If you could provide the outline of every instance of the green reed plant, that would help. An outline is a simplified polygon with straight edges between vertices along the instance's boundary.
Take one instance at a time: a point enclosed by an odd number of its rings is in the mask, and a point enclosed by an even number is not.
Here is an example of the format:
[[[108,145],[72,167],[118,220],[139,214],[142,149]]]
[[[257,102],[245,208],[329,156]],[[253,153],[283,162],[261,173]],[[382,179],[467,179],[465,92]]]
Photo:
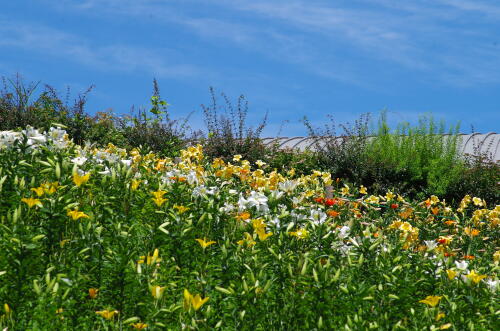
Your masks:
[[[418,124],[413,126],[408,123],[400,123],[395,130],[391,130],[387,122],[387,112],[382,112],[377,124],[377,128],[373,130],[366,146],[367,157],[377,164],[389,165],[396,174],[402,174],[404,178],[402,182],[393,184],[402,185],[406,190],[410,188],[416,191],[435,194],[442,196],[448,191],[448,187],[463,168],[463,163],[460,157],[459,149],[460,145],[459,125],[451,127],[447,130],[444,122],[436,123],[432,116],[423,116],[419,119]]]

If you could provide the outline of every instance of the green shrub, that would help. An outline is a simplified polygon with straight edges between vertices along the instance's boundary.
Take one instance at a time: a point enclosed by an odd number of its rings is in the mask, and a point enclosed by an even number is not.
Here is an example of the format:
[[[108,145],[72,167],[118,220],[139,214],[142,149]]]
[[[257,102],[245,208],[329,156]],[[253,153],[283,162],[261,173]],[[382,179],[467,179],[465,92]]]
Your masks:
[[[364,113],[353,125],[348,124],[339,124],[340,128],[343,130],[342,135],[337,135],[337,126],[332,116],[329,116],[329,123],[325,124],[324,129],[320,128],[314,128],[307,118],[303,120],[310,137],[315,138],[316,155],[319,168],[328,170],[333,173],[335,177],[344,178],[356,182],[360,182],[365,176],[367,170],[365,166],[367,162],[366,150],[369,115]]]
[[[451,201],[458,201],[467,194],[473,196],[480,197],[485,200],[489,204],[495,205],[500,204],[500,164],[492,160],[488,157],[484,155],[477,157],[469,156],[465,157],[466,166],[464,166],[458,175],[453,178],[449,185],[447,192],[443,196],[447,198]]]
[[[368,114],[363,115],[352,125],[339,125],[343,131],[341,136],[336,134],[336,126],[332,117],[324,130],[314,128],[308,120],[304,121],[311,137],[318,138],[316,145],[318,163],[319,167],[332,172],[334,176],[344,178],[348,181],[357,185],[365,185],[373,192],[379,194],[392,190],[414,197],[433,194],[445,197],[456,197],[451,191],[453,183],[460,182],[462,174],[466,166],[459,153],[460,139],[458,125],[450,128],[445,135],[446,129],[444,122],[437,124],[431,116],[422,116],[417,125],[412,127],[409,123],[400,123],[395,130],[391,130],[387,122],[386,112],[382,112],[375,129],[369,129],[370,118]]]
[[[153,95],[151,98],[151,107],[148,111],[140,109],[137,115],[119,118],[119,127],[125,138],[127,148],[141,146],[145,149],[166,156],[178,156],[179,152],[186,144],[187,140],[193,138],[189,135],[190,129],[187,124],[188,118],[181,120],[172,120],[168,111],[168,103],[161,99],[158,85],[155,79],[153,82]]]
[[[13,80],[3,79],[4,86],[0,94],[0,130],[14,130],[32,126],[43,130],[47,130],[56,123],[64,127],[75,143],[82,144],[86,141],[91,142],[99,146],[104,146],[110,143],[131,148],[142,146],[144,150],[149,150],[167,156],[176,156],[187,140],[192,139],[186,120],[172,120],[167,110],[168,104],[160,98],[159,88],[155,79],[153,83],[153,95],[151,99],[151,107],[148,111],[140,109],[137,115],[123,116],[114,115],[111,111],[99,112],[93,116],[89,115],[85,109],[87,98],[93,87],[89,87],[84,93],[78,95],[72,106],[68,106],[69,89],[64,102],[55,89],[47,85],[37,98],[34,96],[39,83],[25,84],[19,75]]]
[[[390,165],[391,169],[387,177],[394,176],[399,179],[393,183],[395,187],[411,188],[417,191],[422,191],[428,194],[445,195],[450,184],[459,173],[456,171],[462,167],[459,151],[460,138],[458,134],[459,126],[451,127],[445,136],[445,125],[442,121],[438,126],[431,116],[424,116],[420,118],[418,125],[412,126],[408,123],[402,123],[392,133],[387,123],[386,113],[382,112],[378,123],[378,127],[366,147],[368,158],[375,160],[376,164]]]
[[[219,157],[227,161],[232,159],[233,156],[239,154],[245,159],[251,161],[261,160],[266,158],[267,149],[261,141],[260,136],[266,125],[267,117],[267,113],[261,123],[255,128],[247,127],[246,122],[248,111],[248,102],[243,95],[238,98],[236,108],[236,110],[227,96],[223,92],[221,95],[225,102],[223,113],[219,115],[221,108],[218,104],[214,89],[210,87],[210,92],[212,99],[212,104],[209,106],[202,105],[205,118],[205,123],[208,130],[208,134],[206,138],[202,140],[205,153],[212,158]]]
[[[296,175],[309,175],[315,170],[319,170],[316,154],[310,151],[298,151],[291,149],[285,149],[281,150],[276,147],[272,147],[265,159],[271,169],[277,169],[278,171],[285,172],[294,169]]]

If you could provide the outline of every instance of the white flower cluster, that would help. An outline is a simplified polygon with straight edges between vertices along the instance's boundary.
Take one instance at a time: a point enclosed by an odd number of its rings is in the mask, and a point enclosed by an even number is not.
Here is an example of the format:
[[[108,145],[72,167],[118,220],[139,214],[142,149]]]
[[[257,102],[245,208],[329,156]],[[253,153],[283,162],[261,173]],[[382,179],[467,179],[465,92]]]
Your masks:
[[[262,193],[254,191],[252,191],[248,197],[249,198],[244,198],[242,194],[240,197],[238,203],[239,210],[241,211],[255,207],[257,211],[261,212],[262,213],[266,213],[269,211],[268,204],[268,198]]]
[[[51,147],[52,146],[58,149],[62,149],[68,147],[71,143],[67,133],[65,130],[58,127],[51,127],[48,132],[42,132],[30,126],[20,132],[10,131],[0,131],[0,149],[5,149],[12,148],[17,144],[21,144],[26,138],[26,144],[31,148],[37,148],[44,145]]]

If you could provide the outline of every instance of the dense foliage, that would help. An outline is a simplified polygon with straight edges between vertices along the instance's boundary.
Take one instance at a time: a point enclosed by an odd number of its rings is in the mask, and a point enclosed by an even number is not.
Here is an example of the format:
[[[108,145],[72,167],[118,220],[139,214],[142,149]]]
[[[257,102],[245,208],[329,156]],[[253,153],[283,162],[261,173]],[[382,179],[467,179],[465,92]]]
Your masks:
[[[421,330],[454,329],[494,330],[499,328],[500,305],[498,291],[500,206],[490,205],[480,197],[465,196],[458,205],[449,205],[435,195],[415,202],[390,191],[375,195],[363,186],[352,186],[321,171],[298,175],[294,170],[277,172],[262,161],[250,162],[235,154],[230,161],[206,158],[200,145],[181,150],[179,159],[166,158],[137,149],[125,150],[110,144],[102,148],[75,145],[62,128],[51,128],[47,133],[27,127],[23,132],[0,132],[0,303],[4,307],[0,317],[0,327],[15,330],[79,329],[83,330],[158,329],[354,330],[367,329],[406,329]]]
[[[149,109],[140,109],[132,115],[116,115],[111,111],[97,112],[94,116],[87,113],[85,109],[89,89],[77,97],[72,106],[68,103],[69,97],[61,98],[55,90],[48,86],[36,97],[37,84],[26,85],[19,77],[14,80],[4,79],[4,87],[0,92],[0,130],[20,130],[30,125],[45,130],[56,124],[63,126],[73,141],[82,145],[86,142],[93,142],[99,147],[104,147],[109,143],[128,149],[139,148],[144,152],[150,151],[162,156],[173,157],[179,156],[180,150],[195,141],[203,145],[205,156],[210,159],[221,158],[227,162],[237,153],[252,162],[263,160],[271,167],[281,171],[295,170],[299,174],[307,174],[315,170],[327,171],[353,185],[364,185],[374,193],[383,194],[389,189],[417,200],[432,195],[437,195],[451,203],[458,203],[465,194],[480,196],[490,204],[500,203],[500,164],[485,155],[476,154],[465,158],[460,153],[460,138],[457,125],[446,129],[444,123],[435,123],[431,116],[422,117],[415,127],[403,122],[394,130],[387,125],[386,113],[382,112],[378,122],[370,127],[371,121],[368,114],[362,116],[352,125],[335,123],[334,118],[322,128],[314,128],[307,118],[304,122],[311,138],[319,138],[315,152],[284,150],[274,145],[264,145],[261,139],[267,116],[255,128],[247,125],[248,103],[244,96],[240,96],[234,105],[224,93],[218,94],[211,88],[211,105],[201,107],[205,116],[206,132],[193,132],[188,124],[188,119],[172,119],[167,104],[160,96],[158,84],[153,80],[153,92]],[[223,98],[222,103],[217,100],[219,96]]]

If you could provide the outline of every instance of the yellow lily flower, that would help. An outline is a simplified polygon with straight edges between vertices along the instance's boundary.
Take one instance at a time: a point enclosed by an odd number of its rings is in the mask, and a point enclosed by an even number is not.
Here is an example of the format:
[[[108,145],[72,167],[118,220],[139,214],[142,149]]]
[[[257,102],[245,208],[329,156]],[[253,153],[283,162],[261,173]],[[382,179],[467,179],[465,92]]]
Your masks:
[[[99,289],[93,288],[91,288],[87,291],[89,291],[89,296],[91,299],[95,299],[97,297]]]
[[[192,297],[191,303],[195,311],[199,310],[203,304],[205,304],[209,299],[209,297],[203,298],[203,300],[199,294],[196,294],[196,296]]]
[[[465,233],[470,236],[473,237],[478,236],[481,231],[477,229],[474,229],[469,227],[465,227],[464,230]]]
[[[139,322],[132,324],[132,327],[135,329],[144,329],[148,327],[148,324],[140,322]]]
[[[248,246],[246,247],[251,247],[255,245],[256,243],[253,239],[252,235],[251,235],[247,232],[244,233],[245,237],[246,238],[238,241],[237,242],[238,245],[242,245],[246,244]]]
[[[294,236],[298,239],[304,239],[308,237],[309,233],[306,228],[301,228],[296,231],[292,232],[289,232],[290,235]]]
[[[158,285],[155,285],[151,287],[151,292],[153,297],[157,300],[161,299],[163,295],[163,293],[165,289],[166,288]]]
[[[216,243],[215,241],[206,241],[205,237],[204,239],[195,239],[200,245],[203,249],[204,249],[209,246]]]
[[[178,213],[181,214],[182,214],[189,210],[189,208],[182,205],[174,205],[173,208],[177,209]]]
[[[152,199],[158,207],[161,207],[168,199],[162,197],[168,192],[160,190],[159,191],[151,192],[153,194],[154,198],[152,198]]]
[[[77,173],[79,172],[75,172],[73,175],[73,181],[75,185],[79,187],[84,184],[87,183],[90,177],[90,172],[82,176]]]
[[[152,265],[152,264],[161,262],[162,260],[163,259],[159,258],[159,250],[157,249],[155,249],[152,256],[148,255],[147,257],[145,256],[140,256],[140,260],[138,260],[137,264],[143,264],[145,261],[146,258],[146,264],[148,265]]]
[[[259,238],[259,240],[263,241],[267,239],[269,237],[273,235],[273,233],[272,232],[266,233],[266,225],[262,219],[260,218],[252,220],[252,224],[255,232],[258,236]]]
[[[49,183],[45,183],[40,186],[41,187],[43,187],[45,193],[50,195],[51,194],[55,193],[58,187],[59,187],[59,183],[57,181],[55,182]]]
[[[200,295],[196,293],[196,296],[194,296],[186,289],[185,289],[183,294],[184,298],[184,307],[187,311],[191,307],[193,307],[195,311],[199,310],[203,304],[205,304],[209,299],[209,297],[202,299]]]
[[[67,212],[67,216],[71,217],[73,220],[77,220],[81,218],[89,218],[89,216],[83,212],[79,211],[76,209],[74,210],[68,210]]]
[[[388,191],[385,196],[386,200],[389,201],[393,199],[396,195],[391,191]]]
[[[380,198],[376,196],[372,195],[365,200],[367,203],[378,204],[380,202]]]
[[[426,298],[419,301],[421,303],[423,303],[429,305],[430,307],[434,307],[438,304],[442,297],[443,296],[427,296]]]
[[[497,250],[493,255],[493,259],[495,262],[499,262],[500,260],[500,250]]]
[[[131,190],[133,191],[137,190],[141,182],[141,180],[134,180],[136,179],[132,180],[131,185]]]
[[[367,190],[366,187],[365,187],[362,185],[361,184],[359,191],[359,193],[363,194],[367,194]]]
[[[438,321],[446,316],[445,313],[439,312],[438,313],[436,316],[435,320]]]
[[[37,188],[31,188],[31,191],[35,192],[38,197],[40,197],[44,195],[45,191],[43,187],[41,186]]]
[[[479,197],[474,197],[472,200],[475,206],[483,206],[483,202],[482,199],[478,198]]]
[[[189,309],[191,305],[192,296],[190,292],[186,289],[184,289],[183,294],[184,299],[183,304],[185,310],[189,310]]]
[[[450,280],[454,279],[456,277],[457,273],[456,271],[449,269],[447,270],[446,271],[447,275],[449,279]]]
[[[273,233],[271,232],[266,233],[265,230],[265,228],[258,228],[255,230],[259,238],[259,240],[263,241],[267,239],[269,237],[273,235]]]
[[[341,195],[344,196],[348,195],[350,190],[350,189],[345,183],[343,188],[342,186],[341,193]]]
[[[159,262],[162,260],[159,257],[159,249],[156,248],[154,251],[152,256],[148,256],[147,263],[149,265],[153,264],[157,262]]]
[[[117,310],[105,310],[101,311],[96,311],[96,315],[97,314],[104,318],[108,320],[113,319],[115,315],[119,313]]]
[[[41,200],[35,198],[29,197],[31,198],[22,198],[21,201],[26,203],[30,209],[31,208],[34,206],[43,207]]]
[[[473,270],[471,270],[468,275],[464,276],[466,277],[476,284],[477,284],[483,279],[487,277],[486,275],[482,275],[478,274]]]

